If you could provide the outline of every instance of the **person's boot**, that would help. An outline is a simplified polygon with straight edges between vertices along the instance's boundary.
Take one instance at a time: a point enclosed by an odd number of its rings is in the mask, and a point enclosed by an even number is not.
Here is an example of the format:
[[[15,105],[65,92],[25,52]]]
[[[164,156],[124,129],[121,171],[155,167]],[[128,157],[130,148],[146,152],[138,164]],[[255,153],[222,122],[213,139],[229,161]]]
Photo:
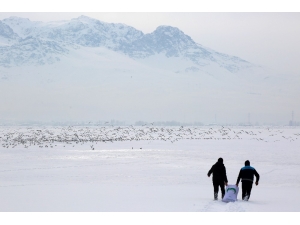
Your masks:
[[[214,200],[218,200],[218,193],[215,192],[214,195]]]
[[[249,197],[247,194],[243,199],[244,201],[248,201]]]

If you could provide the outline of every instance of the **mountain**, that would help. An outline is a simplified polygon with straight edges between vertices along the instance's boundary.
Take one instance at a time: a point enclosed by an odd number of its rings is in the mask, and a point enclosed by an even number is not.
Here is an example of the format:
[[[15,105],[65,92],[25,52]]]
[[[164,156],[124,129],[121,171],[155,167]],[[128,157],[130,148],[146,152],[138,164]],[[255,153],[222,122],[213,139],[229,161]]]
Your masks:
[[[66,21],[42,22],[16,17],[10,17],[0,21],[0,85],[1,95],[7,97],[0,99],[0,112],[3,120],[86,120],[113,119],[134,121],[139,120],[161,120],[196,121],[207,123],[215,122],[215,114],[219,115],[219,121],[231,123],[244,122],[248,119],[248,114],[252,112],[254,121],[287,121],[286,116],[290,110],[297,108],[295,96],[299,96],[299,78],[290,78],[276,75],[261,67],[235,56],[224,54],[198,44],[189,36],[176,27],[168,26],[159,26],[152,33],[146,34],[130,26],[119,23],[108,23],[84,16]]]
[[[143,59],[160,54],[162,54],[168,58],[175,57],[191,61],[195,66],[193,70],[212,64],[225,69],[231,72],[236,72],[242,69],[253,67],[252,64],[237,57],[222,54],[204,47],[194,42],[191,37],[185,34],[176,27],[166,26],[160,26],[153,32],[149,34],[144,34],[132,27],[122,24],[107,23],[84,16],[67,21],[51,22],[47,23],[39,22],[33,22],[28,19],[13,17],[0,21],[0,34],[2,42],[0,49],[1,56],[0,61],[0,66],[7,67],[30,64],[37,65],[50,64],[60,60],[61,56],[69,53],[68,48],[93,47],[104,47],[111,50],[128,56],[134,59]]]

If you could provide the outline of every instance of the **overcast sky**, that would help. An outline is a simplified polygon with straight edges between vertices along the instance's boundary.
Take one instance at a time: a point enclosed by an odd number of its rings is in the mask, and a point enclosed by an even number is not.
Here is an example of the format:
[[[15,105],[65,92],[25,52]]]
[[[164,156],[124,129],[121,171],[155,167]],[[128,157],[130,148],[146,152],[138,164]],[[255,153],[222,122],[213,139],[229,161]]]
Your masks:
[[[30,0],[25,3],[14,4],[15,0],[5,4],[6,11],[0,13],[0,20],[13,16],[18,16],[28,18],[33,21],[42,21],[69,20],[84,15],[106,22],[123,23],[134,27],[146,33],[153,32],[159,25],[168,25],[177,27],[192,38],[196,42],[204,46],[226,54],[237,56],[256,64],[262,65],[281,73],[288,73],[299,74],[300,68],[300,46],[299,42],[300,38],[300,14],[293,5],[289,5],[289,1],[285,1],[286,5],[280,5],[275,2],[272,6],[265,4],[261,1],[251,1],[251,5],[247,4],[241,5],[236,4],[236,1],[226,1],[226,5],[220,1],[213,1],[208,5],[206,2],[203,6],[199,0],[197,6],[189,0],[181,4],[171,3],[173,5],[163,4],[164,1],[157,1],[145,2],[141,5],[138,1],[131,0],[127,1],[111,1],[107,3],[99,5],[95,5],[89,0],[79,4],[62,4],[57,1],[51,1],[51,4],[41,4],[37,1]],[[115,8],[119,13],[112,12]],[[100,12],[88,13],[90,11],[98,11]],[[272,10],[281,12],[279,13],[272,12]],[[52,11],[56,13],[50,13],[46,11]],[[77,12],[82,10],[86,12]],[[160,12],[163,11],[168,11],[172,12]]]

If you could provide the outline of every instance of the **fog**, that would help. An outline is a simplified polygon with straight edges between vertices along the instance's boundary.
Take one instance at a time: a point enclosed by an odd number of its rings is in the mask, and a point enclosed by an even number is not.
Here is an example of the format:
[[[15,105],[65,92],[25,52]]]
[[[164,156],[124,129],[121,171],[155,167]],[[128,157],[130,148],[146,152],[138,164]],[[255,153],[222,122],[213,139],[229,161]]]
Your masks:
[[[298,119],[297,114],[300,110],[298,102],[299,91],[295,90],[300,80],[292,85],[284,80],[277,80],[265,82],[249,83],[240,78],[234,82],[212,78],[207,75],[174,74],[165,72],[154,72],[149,69],[148,73],[143,73],[135,70],[125,73],[106,72],[103,76],[97,66],[94,72],[85,73],[84,69],[80,70],[80,64],[67,64],[74,69],[68,68],[62,62],[62,66],[53,71],[48,67],[39,67],[25,68],[23,73],[19,76],[15,75],[6,80],[0,82],[2,97],[0,101],[1,122],[6,121],[67,122],[92,122],[118,120],[132,125],[137,121],[144,121],[148,123],[160,121],[176,121],[184,123],[200,122],[204,124],[242,124],[262,125],[266,124],[281,125],[287,125],[292,118],[292,111],[294,111],[294,120]]]

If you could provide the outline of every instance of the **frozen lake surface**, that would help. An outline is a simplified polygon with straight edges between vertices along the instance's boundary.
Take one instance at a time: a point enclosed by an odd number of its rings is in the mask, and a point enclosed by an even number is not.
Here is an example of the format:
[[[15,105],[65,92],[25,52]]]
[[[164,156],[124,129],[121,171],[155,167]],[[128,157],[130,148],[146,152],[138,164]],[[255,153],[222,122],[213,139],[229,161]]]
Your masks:
[[[159,127],[149,126],[103,127],[91,126],[89,127],[0,127],[0,212],[7,212],[300,212],[300,127]],[[241,184],[237,202],[225,203],[220,200],[213,202],[213,189],[211,177],[207,178],[207,172],[219,157],[223,157],[229,184],[235,184],[240,168],[244,166],[244,161],[249,159],[260,175],[259,186],[253,186],[250,200],[246,202],[241,200]]]

